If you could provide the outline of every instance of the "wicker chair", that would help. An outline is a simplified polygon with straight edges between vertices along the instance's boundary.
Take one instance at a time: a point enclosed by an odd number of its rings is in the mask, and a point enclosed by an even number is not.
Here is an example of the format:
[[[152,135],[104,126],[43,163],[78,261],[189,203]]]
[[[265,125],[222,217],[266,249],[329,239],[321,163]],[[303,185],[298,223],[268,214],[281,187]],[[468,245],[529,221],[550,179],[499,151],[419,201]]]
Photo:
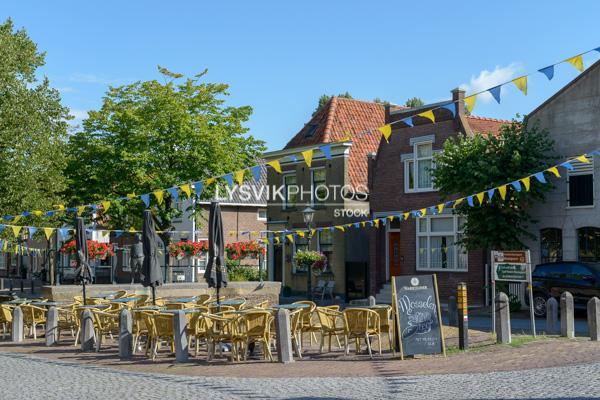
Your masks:
[[[321,331],[320,325],[315,315],[316,303],[306,300],[304,301],[297,301],[292,304],[307,304],[309,307],[301,309],[301,330],[302,334],[300,338],[300,347],[303,348],[303,339],[304,333],[309,333],[309,342],[311,346],[313,343],[313,339],[316,343],[316,333]]]
[[[263,348],[264,358],[273,361],[273,357],[271,351],[271,334],[270,329],[273,316],[268,310],[249,310],[240,315],[238,321],[237,319],[239,339],[242,345],[243,359],[246,360],[248,346],[252,342],[257,343],[261,343]]]
[[[96,353],[100,350],[103,339],[104,336],[109,335],[114,340],[114,335],[119,336],[119,315],[116,313],[100,311],[101,310],[92,310],[92,313],[94,320],[96,339]]]
[[[78,342],[79,328],[80,322],[76,312],[76,305],[72,304],[57,308],[58,319],[57,334],[57,341],[60,341],[61,332],[66,330],[71,332],[71,336],[75,338],[75,347]]]
[[[166,313],[158,313],[154,314],[144,313],[146,325],[148,328],[148,339],[149,347],[151,360],[154,361],[156,357],[161,342],[166,341],[171,348],[171,353],[175,352],[174,346],[173,329],[173,315]]]
[[[212,301],[214,300],[210,294],[202,294],[198,296],[196,302],[197,305],[206,305]]]
[[[211,314],[206,314],[205,318],[208,340],[209,343],[207,360],[210,361],[215,355],[217,344],[223,342],[227,342],[231,343],[231,351],[232,361],[239,360],[238,346],[241,344],[243,340],[239,333],[237,321],[239,316],[226,312],[219,315]],[[220,347],[220,353],[222,353]]]
[[[21,307],[23,314],[23,319],[24,327],[30,327],[30,333],[34,339],[37,339],[37,325],[45,326],[46,322],[46,309],[28,304],[23,304]]]
[[[339,312],[339,306],[335,306],[331,307],[317,307],[316,312],[320,323],[321,333],[320,352],[322,353],[326,336],[328,339],[328,351],[331,352],[331,345],[332,337],[336,338],[339,347],[341,347],[339,336],[346,337],[347,331],[343,313]]]
[[[127,296],[127,294],[128,294],[126,290],[120,290],[116,292],[115,293],[113,297],[115,299],[117,299],[122,298]]]
[[[12,309],[7,305],[0,305],[0,323],[2,326],[2,333],[3,337],[9,333],[11,332],[12,326]]]
[[[379,329],[380,323],[378,313],[370,309],[362,308],[348,308],[343,311],[343,313],[346,325],[346,354],[349,354],[349,340],[354,339],[356,351],[357,355],[360,351],[360,340],[365,339],[369,355],[372,359],[372,354],[370,337],[375,335],[378,339],[379,347],[379,354],[381,354],[381,333]]]
[[[392,317],[392,307],[388,305],[384,307],[383,306],[379,306],[375,308],[372,308],[372,310],[378,313],[379,317],[380,327],[379,327],[381,334],[385,333],[388,337],[390,349],[395,356],[395,347],[393,343],[393,339],[394,325]]]

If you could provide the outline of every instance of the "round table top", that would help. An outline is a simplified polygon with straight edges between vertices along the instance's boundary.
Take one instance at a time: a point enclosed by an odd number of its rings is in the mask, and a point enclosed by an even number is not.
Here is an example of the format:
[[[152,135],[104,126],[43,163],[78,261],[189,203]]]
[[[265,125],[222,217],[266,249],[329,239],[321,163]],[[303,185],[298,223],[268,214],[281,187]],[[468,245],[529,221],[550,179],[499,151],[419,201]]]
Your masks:
[[[246,301],[242,299],[232,299],[228,300],[224,300],[220,302],[220,305],[223,306],[223,305],[227,306],[232,305],[230,306],[236,305],[240,305],[245,303]],[[210,305],[216,306],[218,305],[217,302],[214,302]]]
[[[385,304],[376,304],[371,306],[367,306],[364,308],[371,308],[369,309],[376,308],[388,308],[392,306]]]
[[[164,307],[158,306],[143,306],[145,307],[141,307],[133,308],[132,311],[159,311],[164,309]]]
[[[196,302],[197,298],[195,297],[182,297],[180,298],[169,298],[167,302],[167,304],[174,303],[187,303]]]
[[[36,300],[21,298],[17,299],[15,299],[5,302],[5,304],[22,304],[29,303]]]
[[[111,298],[115,296],[116,292],[111,292],[113,293],[103,293],[92,296],[90,296],[90,298],[101,299],[107,299]]]
[[[71,303],[63,302],[55,302],[50,301],[46,302],[32,302],[28,304],[33,305],[39,307],[48,307],[65,305]]]
[[[111,306],[108,304],[98,304],[94,305],[84,305],[78,306],[78,308],[89,309],[95,309],[93,308],[99,309],[103,309],[108,308]]]
[[[310,306],[309,304],[305,304],[301,303],[302,304],[288,304],[276,305],[272,306],[272,308],[277,309],[288,309],[309,308]]]
[[[177,310],[160,310],[161,313],[165,313],[174,314],[180,311],[183,311],[185,314],[190,313],[203,311],[198,309],[192,308],[185,308],[187,309]]]
[[[135,302],[141,300],[141,298],[139,297],[128,297],[130,298],[125,297],[127,298],[122,298],[110,300],[110,302],[115,303],[122,303]]]

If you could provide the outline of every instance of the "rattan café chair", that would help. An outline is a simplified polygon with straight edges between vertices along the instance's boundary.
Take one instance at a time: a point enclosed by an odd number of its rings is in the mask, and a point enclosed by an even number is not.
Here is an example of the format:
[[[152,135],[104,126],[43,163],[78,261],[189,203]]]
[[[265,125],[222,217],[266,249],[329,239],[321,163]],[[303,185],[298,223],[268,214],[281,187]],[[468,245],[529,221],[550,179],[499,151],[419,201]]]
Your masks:
[[[360,351],[360,340],[364,339],[367,345],[369,355],[372,359],[372,354],[370,337],[375,335],[378,339],[379,347],[379,354],[381,354],[381,334],[380,329],[379,314],[371,309],[363,308],[348,308],[343,311],[343,313],[346,325],[346,356],[349,352],[349,341],[354,338],[355,342],[355,347],[357,355]]]

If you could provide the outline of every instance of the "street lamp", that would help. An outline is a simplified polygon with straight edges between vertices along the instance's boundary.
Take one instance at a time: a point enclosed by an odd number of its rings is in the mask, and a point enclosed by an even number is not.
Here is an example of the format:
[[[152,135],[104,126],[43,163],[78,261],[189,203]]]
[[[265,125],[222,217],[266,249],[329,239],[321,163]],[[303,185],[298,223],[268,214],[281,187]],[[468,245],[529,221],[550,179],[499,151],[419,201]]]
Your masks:
[[[307,241],[308,247],[310,250],[311,234],[311,226],[313,222],[314,218],[315,210],[308,206],[302,211],[304,221],[306,225],[307,229]],[[312,266],[308,264],[307,277],[307,298],[312,299]]]

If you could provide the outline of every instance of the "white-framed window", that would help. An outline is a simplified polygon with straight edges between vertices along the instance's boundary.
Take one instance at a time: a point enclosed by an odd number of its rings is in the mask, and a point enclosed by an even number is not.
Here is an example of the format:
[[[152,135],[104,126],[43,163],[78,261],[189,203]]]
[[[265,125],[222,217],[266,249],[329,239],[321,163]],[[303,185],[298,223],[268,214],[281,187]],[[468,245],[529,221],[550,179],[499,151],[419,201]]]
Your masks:
[[[257,220],[262,221],[266,221],[267,219],[267,210],[265,209],[258,209],[257,214]]]
[[[594,160],[592,157],[589,163],[584,163],[577,161],[569,162],[573,165],[573,169],[568,171],[568,186],[567,195],[568,207],[594,207]]]
[[[404,159],[404,172],[405,192],[409,192],[430,191],[434,190],[433,180],[431,172],[434,166],[433,161],[433,150],[431,141],[425,141],[423,142],[415,143],[413,146],[413,152],[412,157]]]
[[[327,195],[326,178],[326,169],[323,167],[319,168],[315,168],[311,170],[311,198],[313,206],[323,204],[326,200]]]
[[[464,223],[464,217],[448,214],[424,217],[416,219],[416,233],[417,271],[467,271],[468,267],[468,252],[457,242],[462,239],[462,235]]]
[[[283,209],[287,209],[295,207],[297,200],[297,194],[295,191],[289,192],[288,188],[292,186],[296,187],[297,183],[296,173],[286,173],[283,175],[284,195],[284,200]]]

